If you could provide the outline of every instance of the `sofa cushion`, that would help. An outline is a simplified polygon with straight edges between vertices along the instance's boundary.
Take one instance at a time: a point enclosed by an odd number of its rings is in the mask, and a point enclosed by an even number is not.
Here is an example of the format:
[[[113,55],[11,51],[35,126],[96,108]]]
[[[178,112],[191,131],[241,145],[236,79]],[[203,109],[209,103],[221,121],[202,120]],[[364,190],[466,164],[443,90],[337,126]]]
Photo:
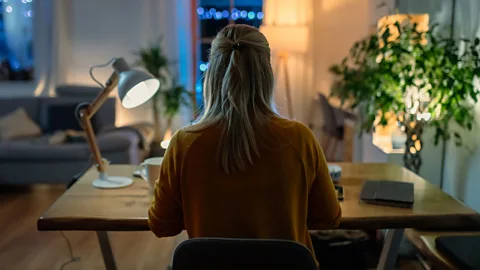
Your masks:
[[[40,127],[28,116],[24,108],[20,107],[15,110],[15,111],[0,118],[0,140],[10,140],[18,138],[23,138],[36,137],[42,134]]]
[[[50,133],[61,130],[67,130],[82,131],[83,129],[78,120],[75,114],[77,105],[78,104],[74,103],[69,104],[52,104],[46,108],[47,112],[47,125],[43,131]],[[99,128],[96,122],[96,114],[91,119],[92,128],[96,134]]]
[[[30,118],[38,124],[40,119],[39,116],[39,103],[36,97],[19,97],[15,98],[0,98],[0,117],[7,115],[19,108],[19,107],[23,107]]]
[[[59,130],[80,130],[78,122],[75,116],[75,108],[79,103],[90,102],[92,101],[81,98],[61,98],[41,97],[38,98],[39,106],[39,119],[40,126],[44,132],[49,133]],[[110,126],[114,126],[115,122],[115,110],[116,100],[113,98],[109,98],[102,105],[97,113],[93,116],[91,120],[94,131],[96,133],[105,128]]]
[[[102,90],[101,88],[97,86],[79,85],[70,85],[66,84],[68,85],[61,85],[57,86],[56,91],[57,97],[77,98],[82,99],[82,98],[86,100],[93,100]]]
[[[35,138],[33,139],[6,141],[0,141],[0,164],[4,161],[13,162],[33,160],[49,161],[76,160],[83,160],[87,161],[91,155],[91,152],[88,143],[66,143],[54,144],[46,140]],[[129,151],[138,150],[138,136],[132,132],[120,131],[113,131],[97,136],[97,143],[102,155],[111,152],[125,153],[130,155]]]

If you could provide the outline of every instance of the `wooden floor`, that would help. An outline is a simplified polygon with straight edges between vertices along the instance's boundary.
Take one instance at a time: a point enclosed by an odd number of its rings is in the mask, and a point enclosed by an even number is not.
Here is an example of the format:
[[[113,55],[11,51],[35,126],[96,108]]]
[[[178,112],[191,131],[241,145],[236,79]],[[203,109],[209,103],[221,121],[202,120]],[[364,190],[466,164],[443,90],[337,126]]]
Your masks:
[[[65,185],[38,185],[27,188],[17,188],[0,186],[0,270],[53,270],[60,269],[63,264],[71,259],[67,243],[60,233],[56,231],[48,232],[38,232],[36,226],[37,219],[65,190]],[[150,232],[110,232],[109,234],[115,259],[119,270],[166,270],[170,263],[174,248],[184,239],[185,235],[173,238],[158,239]],[[74,257],[80,257],[80,260],[66,265],[63,270],[85,269],[94,270],[105,270],[95,232],[77,232],[65,231],[65,236],[71,241]],[[422,269],[417,263],[410,261],[400,263],[402,269]]]
[[[37,219],[65,190],[65,186],[40,185],[26,189],[11,191],[12,187],[0,186],[0,270],[58,270],[65,262],[71,260],[67,244],[60,232],[39,232],[36,228]],[[157,239],[151,232],[111,232],[109,234],[118,269],[130,270],[135,269],[143,270],[152,269],[158,270],[166,269],[170,262],[173,250],[178,239],[172,238]],[[67,265],[62,269],[67,270],[79,269],[105,270],[95,232],[73,232],[65,231],[65,236],[71,241],[74,257],[80,257],[79,261]]]

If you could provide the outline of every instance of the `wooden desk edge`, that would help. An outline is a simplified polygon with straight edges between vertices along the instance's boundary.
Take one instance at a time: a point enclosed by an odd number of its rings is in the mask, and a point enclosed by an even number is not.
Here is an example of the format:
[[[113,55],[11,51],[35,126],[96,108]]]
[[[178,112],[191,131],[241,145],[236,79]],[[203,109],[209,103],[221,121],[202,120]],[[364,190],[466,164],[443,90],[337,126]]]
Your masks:
[[[149,231],[148,221],[145,219],[135,219],[115,220],[92,218],[48,218],[40,217],[37,221],[37,227],[38,231],[108,231]]]
[[[339,229],[389,229],[412,228],[423,230],[429,230],[433,229],[438,230],[480,230],[480,215],[477,213],[467,213],[463,214],[433,215],[398,217],[393,216],[391,217],[357,218],[343,218],[339,226]]]
[[[470,214],[456,214],[436,216],[417,216],[405,217],[353,218],[344,218],[337,229],[386,229],[409,228],[414,228],[422,230],[432,229],[445,230],[480,230],[480,215],[474,213]],[[74,218],[40,217],[37,222],[37,230],[42,231],[73,230],[84,231],[149,231],[148,222],[146,218],[115,220],[95,218]]]

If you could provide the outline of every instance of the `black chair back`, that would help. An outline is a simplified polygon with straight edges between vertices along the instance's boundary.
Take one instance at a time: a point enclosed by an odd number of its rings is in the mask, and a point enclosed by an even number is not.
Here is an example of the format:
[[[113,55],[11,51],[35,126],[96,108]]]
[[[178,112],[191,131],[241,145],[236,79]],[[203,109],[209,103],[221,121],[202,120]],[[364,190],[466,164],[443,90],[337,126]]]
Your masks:
[[[207,269],[211,270],[222,269],[260,269],[264,270],[271,269],[313,270],[317,269],[315,261],[310,251],[304,246],[296,242],[283,240],[243,239],[217,238],[192,238],[180,244],[175,251],[172,266],[172,270],[186,270]]]

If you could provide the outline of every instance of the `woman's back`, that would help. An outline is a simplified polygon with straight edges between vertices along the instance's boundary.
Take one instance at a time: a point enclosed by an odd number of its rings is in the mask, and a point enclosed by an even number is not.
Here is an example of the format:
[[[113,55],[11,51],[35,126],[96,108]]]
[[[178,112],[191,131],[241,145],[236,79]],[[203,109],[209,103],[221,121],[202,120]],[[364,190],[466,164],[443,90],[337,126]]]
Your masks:
[[[312,249],[307,227],[307,221],[311,229],[324,229],[337,227],[341,213],[323,154],[310,130],[301,123],[273,117],[269,123],[256,130],[259,155],[254,157],[251,164],[241,171],[226,174],[219,163],[218,156],[219,144],[222,134],[222,126],[213,126],[196,132],[180,131],[172,139],[169,151],[165,157],[156,191],[154,203],[150,211],[149,223],[152,230],[159,237],[177,235],[182,229],[186,229],[190,237],[215,237],[285,239],[297,241]]]
[[[179,131],[173,136],[164,158],[159,179],[156,183],[154,200],[149,212],[149,227],[159,237],[173,236],[186,229],[190,237],[265,238],[293,240],[303,244],[313,250],[307,228],[314,229],[336,228],[341,217],[341,211],[322,150],[309,129],[302,124],[281,118],[276,111],[273,100],[274,77],[270,61],[271,56],[268,41],[256,28],[244,25],[229,25],[220,31],[212,43],[209,59],[209,66],[204,77],[204,112],[196,123]]]

